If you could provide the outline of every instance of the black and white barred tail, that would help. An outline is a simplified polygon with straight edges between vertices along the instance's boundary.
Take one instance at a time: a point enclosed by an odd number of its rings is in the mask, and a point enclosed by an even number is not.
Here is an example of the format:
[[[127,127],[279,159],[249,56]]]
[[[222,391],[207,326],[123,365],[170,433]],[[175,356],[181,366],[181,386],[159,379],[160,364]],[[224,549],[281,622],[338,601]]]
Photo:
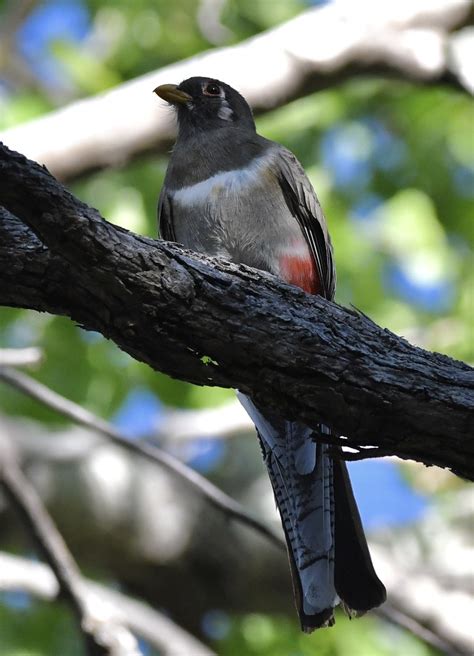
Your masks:
[[[306,632],[334,624],[333,609],[340,603],[351,615],[360,615],[386,601],[386,592],[373,567],[345,463],[328,455],[328,446],[313,441],[313,431],[303,424],[285,420],[267,412],[263,413],[248,397],[239,394],[240,400],[255,424],[277,504],[281,517],[287,544],[296,602],[302,628]]]

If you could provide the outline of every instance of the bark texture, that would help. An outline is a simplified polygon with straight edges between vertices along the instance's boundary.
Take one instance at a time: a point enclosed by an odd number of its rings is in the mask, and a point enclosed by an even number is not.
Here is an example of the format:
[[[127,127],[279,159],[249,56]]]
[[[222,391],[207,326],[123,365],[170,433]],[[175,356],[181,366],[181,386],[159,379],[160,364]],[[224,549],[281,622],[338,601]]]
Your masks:
[[[134,357],[169,375],[198,384],[235,387],[288,418],[298,418],[315,427],[322,420],[348,439],[336,441],[353,447],[376,446],[362,451],[362,457],[392,454],[452,469],[456,474],[474,480],[474,370],[464,363],[413,346],[354,310],[350,310],[285,284],[269,274],[190,253],[175,244],[145,238],[109,224],[94,210],[75,198],[43,168],[2,146],[0,150],[0,204],[4,209],[0,217],[0,304],[66,315],[87,329],[98,331]]]

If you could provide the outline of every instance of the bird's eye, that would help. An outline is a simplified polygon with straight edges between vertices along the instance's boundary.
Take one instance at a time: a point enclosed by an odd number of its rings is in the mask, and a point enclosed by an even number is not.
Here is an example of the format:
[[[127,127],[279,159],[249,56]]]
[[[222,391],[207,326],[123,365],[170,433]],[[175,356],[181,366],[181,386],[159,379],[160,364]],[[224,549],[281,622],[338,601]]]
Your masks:
[[[203,91],[204,95],[213,96],[220,96],[221,92],[220,86],[215,83],[209,83],[204,87]]]

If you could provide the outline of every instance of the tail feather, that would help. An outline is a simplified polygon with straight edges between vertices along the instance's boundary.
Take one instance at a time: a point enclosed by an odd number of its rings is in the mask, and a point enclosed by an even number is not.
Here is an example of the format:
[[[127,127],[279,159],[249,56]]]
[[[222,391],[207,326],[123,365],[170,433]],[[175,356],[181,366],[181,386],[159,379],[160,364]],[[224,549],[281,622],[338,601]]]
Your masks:
[[[335,582],[337,592],[348,608],[360,615],[385,602],[386,598],[386,589],[378,577],[373,566],[347,469],[345,462],[341,460],[334,460],[335,518],[336,559]]]
[[[268,471],[281,517],[287,543],[296,601],[303,630],[308,631],[332,622],[333,610],[338,601],[334,580],[334,559],[335,555],[334,524],[333,465],[331,459],[326,456],[324,445],[314,443],[311,438],[312,432],[308,427],[274,417],[262,414],[249,398],[239,394],[239,398],[256,425],[266,466]]]
[[[285,533],[297,607],[303,631],[310,632],[318,627],[334,624],[333,609],[341,600],[348,609],[361,614],[370,608],[380,605],[385,599],[385,589],[374,571],[346,468],[342,461],[332,459],[327,453],[328,446],[312,441],[313,431],[303,424],[288,421],[267,413],[263,414],[249,398],[239,393],[240,400],[255,424]]]

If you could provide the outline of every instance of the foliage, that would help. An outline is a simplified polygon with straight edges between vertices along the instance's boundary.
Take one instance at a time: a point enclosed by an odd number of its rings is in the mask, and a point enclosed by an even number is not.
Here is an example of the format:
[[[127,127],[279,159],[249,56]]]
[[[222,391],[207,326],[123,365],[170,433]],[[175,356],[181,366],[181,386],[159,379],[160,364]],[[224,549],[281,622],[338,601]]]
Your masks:
[[[31,602],[27,595],[2,594],[0,598],[0,645],[1,653],[7,656],[61,656],[83,656],[82,647],[77,635],[73,619],[68,609],[58,605],[52,605],[47,602]]]

